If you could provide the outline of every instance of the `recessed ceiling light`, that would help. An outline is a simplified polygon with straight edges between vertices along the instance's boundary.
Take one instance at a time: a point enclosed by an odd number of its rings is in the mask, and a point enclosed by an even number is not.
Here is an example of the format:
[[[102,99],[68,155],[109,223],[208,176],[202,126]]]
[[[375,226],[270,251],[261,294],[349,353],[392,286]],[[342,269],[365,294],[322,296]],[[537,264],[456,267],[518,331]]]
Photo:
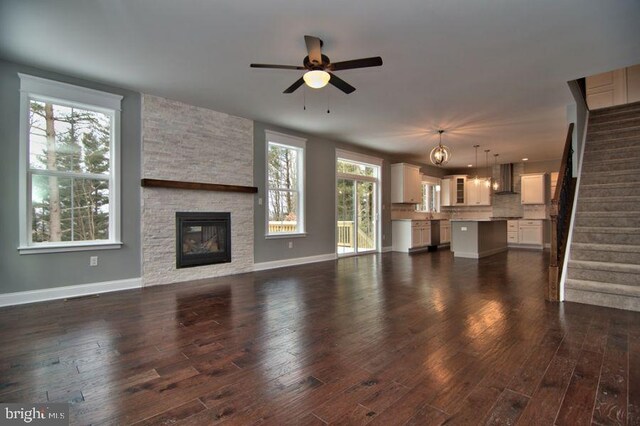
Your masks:
[[[528,161],[528,158],[523,158],[522,161]]]
[[[471,168],[472,166],[472,164],[468,164],[467,168],[468,167]]]

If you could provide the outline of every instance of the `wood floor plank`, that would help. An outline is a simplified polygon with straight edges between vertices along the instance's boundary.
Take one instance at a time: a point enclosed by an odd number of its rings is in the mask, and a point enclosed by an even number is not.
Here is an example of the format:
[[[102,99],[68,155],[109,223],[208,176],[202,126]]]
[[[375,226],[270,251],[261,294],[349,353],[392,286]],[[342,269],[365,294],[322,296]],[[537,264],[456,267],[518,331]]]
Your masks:
[[[272,425],[309,424],[503,424],[552,423],[557,414],[557,424],[638,424],[640,403],[640,313],[570,303],[556,304],[545,302],[541,296],[548,277],[548,257],[543,252],[512,250],[479,260],[454,258],[449,251],[415,254],[387,253],[107,294],[93,298],[0,308],[0,402],[70,401],[71,424],[265,424]]]
[[[520,419],[523,424],[553,424],[556,418],[567,388],[571,379],[575,365],[575,360],[556,355],[551,362],[539,386],[533,394],[528,403]]]
[[[562,426],[569,426],[590,425],[594,406],[602,362],[603,357],[600,353],[583,350],[580,355],[567,390],[565,394],[563,402],[556,420],[556,424]]]
[[[488,415],[484,425],[515,425],[524,411],[530,399],[526,396],[508,389],[505,389]]]
[[[162,413],[134,424],[137,426],[145,426],[173,424],[190,417],[202,411],[207,408],[197,399],[195,399],[179,406],[168,410]]]
[[[635,326],[629,333],[629,389],[628,422],[629,425],[640,426],[640,324],[635,324]]]
[[[628,347],[628,335],[625,333],[619,333],[614,331],[609,334],[604,354],[593,416],[593,421],[602,424],[614,424],[625,425],[627,421],[628,397],[628,362],[629,358]]]
[[[540,344],[530,355],[524,363],[519,371],[510,383],[509,388],[524,395],[531,396],[537,388],[547,368],[557,351],[563,339],[564,335],[560,330],[550,329]]]

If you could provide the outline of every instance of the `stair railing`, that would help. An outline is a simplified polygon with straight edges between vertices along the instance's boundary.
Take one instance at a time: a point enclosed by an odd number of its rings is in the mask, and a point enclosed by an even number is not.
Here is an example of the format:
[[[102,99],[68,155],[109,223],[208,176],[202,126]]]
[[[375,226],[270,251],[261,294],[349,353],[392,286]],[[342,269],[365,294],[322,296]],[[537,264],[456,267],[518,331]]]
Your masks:
[[[570,123],[568,130],[562,160],[555,191],[552,195],[550,213],[551,227],[549,281],[545,293],[545,298],[550,301],[560,301],[559,286],[560,278],[562,271],[568,237],[571,216],[574,202],[576,179],[573,175],[573,158],[572,139],[574,123]]]

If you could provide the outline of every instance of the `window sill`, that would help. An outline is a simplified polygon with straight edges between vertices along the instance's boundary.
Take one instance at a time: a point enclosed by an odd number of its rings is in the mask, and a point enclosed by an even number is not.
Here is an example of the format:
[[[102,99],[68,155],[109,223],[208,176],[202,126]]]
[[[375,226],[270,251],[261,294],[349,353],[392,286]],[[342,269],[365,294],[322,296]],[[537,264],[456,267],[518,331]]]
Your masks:
[[[23,255],[64,252],[88,251],[95,250],[99,250],[120,249],[123,244],[122,242],[88,242],[89,243],[59,244],[47,244],[27,246],[22,246],[18,247],[19,254]]]
[[[301,232],[303,233],[289,233],[273,234],[269,234],[265,235],[265,239],[272,239],[293,238],[297,238],[306,237],[307,233],[305,232]]]

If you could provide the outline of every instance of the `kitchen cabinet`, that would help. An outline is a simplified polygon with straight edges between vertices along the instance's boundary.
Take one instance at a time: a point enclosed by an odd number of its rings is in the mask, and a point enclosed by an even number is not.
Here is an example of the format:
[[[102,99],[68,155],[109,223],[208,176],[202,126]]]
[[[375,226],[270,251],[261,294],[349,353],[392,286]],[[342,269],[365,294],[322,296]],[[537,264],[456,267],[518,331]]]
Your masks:
[[[491,187],[486,185],[483,179],[477,185],[474,181],[469,181],[466,188],[467,194],[467,200],[466,205],[471,206],[486,206],[491,205]]]
[[[467,199],[466,189],[467,183],[467,175],[453,175],[451,176],[445,176],[441,182],[441,206],[447,206],[466,205]]]
[[[507,223],[507,241],[510,246],[517,246],[543,248],[543,220],[534,220],[522,219],[520,220],[509,220]]]
[[[421,250],[425,249],[431,245],[431,221],[427,220],[392,220],[392,250],[395,251],[405,252]]]
[[[519,239],[518,243],[520,244],[542,246],[543,244],[543,226],[541,220],[519,220]]]
[[[510,244],[517,244],[519,239],[518,236],[519,231],[518,220],[508,220],[507,225],[507,242]]]
[[[419,204],[422,200],[422,192],[420,170],[418,166],[405,163],[391,164],[391,203],[400,203]]]
[[[445,244],[450,243],[451,239],[451,224],[449,220],[440,220],[440,244]]]
[[[521,204],[525,205],[546,204],[545,191],[545,173],[536,173],[534,174],[529,174],[521,175]]]

